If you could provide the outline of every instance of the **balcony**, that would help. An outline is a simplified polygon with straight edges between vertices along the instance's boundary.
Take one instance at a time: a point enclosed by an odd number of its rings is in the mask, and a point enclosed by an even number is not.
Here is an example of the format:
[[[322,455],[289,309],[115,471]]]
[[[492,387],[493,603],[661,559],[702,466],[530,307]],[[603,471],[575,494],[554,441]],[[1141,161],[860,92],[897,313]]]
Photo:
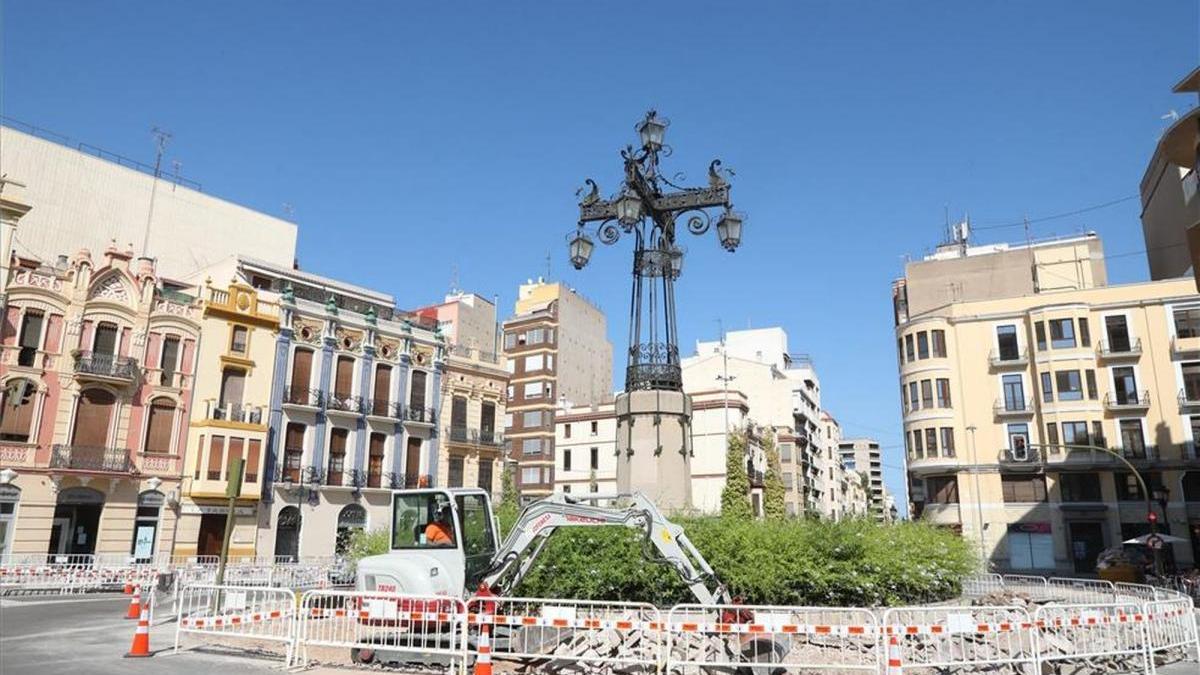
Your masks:
[[[447,352],[451,355],[477,360],[482,362],[494,364],[498,363],[498,357],[496,353],[488,351],[481,350],[477,348],[453,343],[446,346]]]
[[[1200,336],[1194,337],[1173,337],[1171,341],[1171,352],[1174,357],[1179,357],[1200,356]]]
[[[1009,350],[992,350],[989,356],[989,365],[994,370],[1023,367],[1027,366],[1029,362],[1028,350],[1011,351]]]
[[[390,489],[410,489],[420,487],[420,475],[416,473],[403,473],[385,472],[382,477],[382,481],[385,486]]]
[[[97,354],[85,351],[75,353],[74,371],[77,378],[123,384],[131,384],[139,375],[138,363],[136,359],[108,354]]]
[[[997,400],[994,404],[994,415],[1001,418],[1010,417],[1026,417],[1034,415],[1034,406],[1032,400]]]
[[[132,473],[135,469],[129,449],[92,446],[64,445],[53,445],[50,467],[54,468],[96,472],[123,473]]]
[[[320,390],[297,386],[293,386],[288,388],[284,391],[282,404],[286,405],[309,408],[318,408],[322,407],[324,399],[324,394]]]
[[[1040,469],[1044,461],[1044,457],[1041,449],[1027,446],[1020,448],[1004,448],[999,453],[998,462],[1002,469],[1013,470],[1024,470],[1035,471]]]
[[[1180,390],[1177,397],[1179,404],[1180,410],[1186,412],[1195,412],[1200,411],[1200,387],[1193,387],[1191,390],[1185,389]]]
[[[487,447],[503,447],[504,443],[503,433],[493,430],[482,430],[478,432],[479,445]]]
[[[140,473],[146,474],[178,477],[181,469],[181,459],[178,455],[174,455],[157,452],[139,452],[137,466]]]
[[[325,398],[325,406],[327,411],[331,413],[344,413],[350,415],[357,415],[365,412],[364,398],[358,396],[336,393]]]
[[[1100,341],[1097,346],[1097,354],[1102,360],[1112,361],[1124,359],[1137,359],[1142,353],[1142,343],[1140,338],[1130,342],[1128,339],[1119,341]]]
[[[393,420],[397,420],[402,419],[403,411],[400,402],[393,402],[386,399],[364,399],[362,402],[364,413],[370,417]]]
[[[0,441],[0,467],[12,468],[31,467],[36,466],[36,457],[38,445],[34,443],[11,441]]]
[[[452,426],[449,431],[449,441],[453,443],[489,448],[502,447],[504,442],[502,433],[492,430],[477,430],[459,426]]]
[[[1149,409],[1151,401],[1150,392],[1147,390],[1139,392],[1130,392],[1123,394],[1107,393],[1104,399],[1104,408],[1110,412],[1143,412]]]
[[[210,400],[206,404],[205,419],[216,420],[258,425],[263,425],[263,407],[229,403],[222,404]]]
[[[422,406],[410,406],[405,409],[403,419],[407,422],[430,425],[433,425],[435,421],[435,415],[433,409]]]
[[[470,444],[473,436],[472,430],[470,430],[465,427],[456,427],[452,426],[450,429],[449,438],[450,442],[466,444]]]

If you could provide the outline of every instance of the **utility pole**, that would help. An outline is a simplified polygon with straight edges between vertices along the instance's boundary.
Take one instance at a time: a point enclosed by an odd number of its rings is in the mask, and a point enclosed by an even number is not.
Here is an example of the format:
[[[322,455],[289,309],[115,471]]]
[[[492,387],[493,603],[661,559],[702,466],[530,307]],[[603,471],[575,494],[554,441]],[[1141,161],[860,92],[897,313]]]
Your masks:
[[[982,496],[980,490],[979,471],[980,469],[976,451],[975,433],[977,429],[976,425],[971,425],[966,428],[970,435],[970,441],[972,460],[972,471],[974,478],[974,487],[978,526],[980,560],[982,564],[987,560],[984,536],[984,521],[982,509]]]

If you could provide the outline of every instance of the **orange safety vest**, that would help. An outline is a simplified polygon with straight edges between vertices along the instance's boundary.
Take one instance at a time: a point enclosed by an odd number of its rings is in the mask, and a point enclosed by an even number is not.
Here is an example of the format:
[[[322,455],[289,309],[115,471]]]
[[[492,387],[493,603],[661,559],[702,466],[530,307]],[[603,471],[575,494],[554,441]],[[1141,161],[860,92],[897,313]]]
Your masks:
[[[436,521],[428,523],[425,532],[426,544],[454,544],[448,527]]]

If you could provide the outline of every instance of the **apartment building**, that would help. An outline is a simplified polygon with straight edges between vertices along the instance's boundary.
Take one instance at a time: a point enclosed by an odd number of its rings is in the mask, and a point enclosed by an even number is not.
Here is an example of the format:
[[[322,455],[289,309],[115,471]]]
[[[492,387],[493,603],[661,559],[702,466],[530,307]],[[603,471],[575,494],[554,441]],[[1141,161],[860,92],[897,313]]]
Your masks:
[[[499,497],[504,443],[503,424],[506,413],[506,393],[509,376],[495,353],[460,344],[447,346],[439,409],[443,412],[438,421],[440,442],[437,484],[449,487],[479,487]]]
[[[1000,569],[1091,573],[1099,551],[1149,531],[1148,508],[1156,510],[1162,529],[1189,540],[1166,551],[1179,563],[1195,563],[1200,545],[1200,473],[1195,444],[1200,437],[1200,301],[1192,280],[1181,278],[1108,286],[1101,243],[1094,234],[1016,245],[971,246],[961,226],[953,240],[922,260],[911,262],[893,288],[896,345],[913,517],[957,529],[979,546],[982,556]],[[1138,475],[1151,487],[1168,490],[1164,513],[1139,488]]]
[[[462,348],[466,354],[469,349],[484,355],[492,355],[493,359],[500,351],[496,306],[493,302],[477,294],[456,290],[446,295],[442,303],[412,310],[412,314],[428,318],[436,321],[438,330],[443,336],[452,353],[455,346]]]
[[[608,341],[605,315],[598,307],[569,287],[540,279],[520,285],[513,315],[503,325],[503,348],[506,367],[510,376],[507,393],[506,432],[506,456],[515,466],[515,484],[523,499],[545,496],[551,492],[555,483],[555,413],[560,402],[576,405],[586,405],[600,401],[612,392],[612,344]]]
[[[811,514],[832,517],[834,485],[840,481],[840,467],[834,460],[822,420],[820,380],[808,355],[789,353],[787,333],[778,327],[728,332],[723,341],[697,341],[696,354],[682,361],[684,390],[695,397],[713,392],[720,393],[727,386],[745,398],[749,419],[772,433],[779,453],[786,492],[785,507],[790,515]]]
[[[182,461],[196,367],[196,347],[200,331],[200,301],[160,275],[154,260],[111,245],[95,256],[86,250],[48,261],[16,255],[12,248],[17,223],[30,209],[10,182],[0,194],[0,225],[6,232],[0,257],[9,262],[3,284],[4,319],[0,331],[0,514],[0,553],[125,555],[138,561],[172,550]]]
[[[197,293],[202,300],[201,334],[185,456],[179,522],[174,551],[175,555],[218,555],[221,551],[228,513],[227,487],[235,460],[244,460],[244,468],[235,506],[229,553],[236,556],[255,556],[259,505],[265,482],[266,451],[269,437],[268,414],[273,379],[276,344],[280,328],[280,305],[248,284],[236,279],[219,287],[207,278]]]
[[[1168,279],[1193,274],[1200,291],[1200,200],[1196,196],[1200,182],[1200,156],[1196,153],[1200,144],[1200,107],[1193,106],[1175,120],[1159,139],[1140,183],[1142,211],[1141,217],[1151,279]],[[1200,67],[1192,71],[1173,87],[1174,93],[1200,95]]]
[[[866,517],[869,512],[869,491],[860,474],[847,466],[841,449],[843,438],[843,434],[840,424],[827,410],[821,410],[821,419],[829,460],[827,469],[830,488],[826,504],[822,508],[820,512],[835,520],[851,518]]]
[[[882,453],[879,443],[873,439],[865,438],[842,438],[837,446],[841,464],[852,477],[857,479],[859,490],[865,492],[866,502],[866,513],[881,521],[891,521],[891,510],[888,505],[890,496],[883,481],[882,464]]]

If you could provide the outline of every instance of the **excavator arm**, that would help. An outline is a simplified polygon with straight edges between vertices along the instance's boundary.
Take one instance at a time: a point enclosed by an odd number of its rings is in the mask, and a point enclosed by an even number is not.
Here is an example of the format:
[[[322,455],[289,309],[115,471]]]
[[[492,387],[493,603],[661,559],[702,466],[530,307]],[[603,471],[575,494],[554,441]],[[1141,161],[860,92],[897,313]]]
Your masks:
[[[623,526],[643,531],[643,555],[652,561],[671,566],[702,604],[721,604],[730,602],[728,593],[702,555],[692,544],[681,527],[667,520],[654,504],[642,495],[636,493],[631,495],[604,495],[592,494],[580,497],[556,494],[531,504],[522,511],[513,529],[499,547],[482,580],[492,590],[502,595],[517,585],[528,572],[550,536],[560,527]],[[593,503],[600,500],[614,500],[625,505],[613,508],[602,507]]]

